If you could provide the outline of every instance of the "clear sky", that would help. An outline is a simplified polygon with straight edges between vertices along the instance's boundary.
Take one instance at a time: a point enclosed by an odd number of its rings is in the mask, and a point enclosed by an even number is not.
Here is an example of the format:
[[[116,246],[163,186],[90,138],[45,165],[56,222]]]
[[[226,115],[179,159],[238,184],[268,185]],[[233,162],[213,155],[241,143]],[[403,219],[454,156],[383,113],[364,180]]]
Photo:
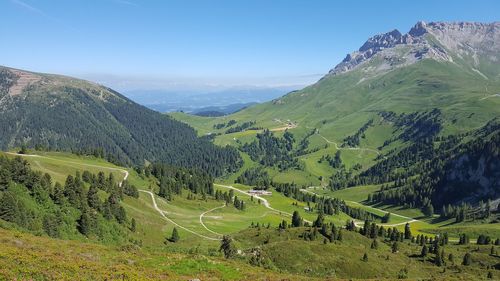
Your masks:
[[[367,38],[375,34],[389,31],[396,28],[405,34],[418,20],[431,21],[477,21],[488,22],[500,20],[500,0],[450,1],[398,1],[380,0],[376,1],[262,0],[201,0],[197,1],[183,0],[148,1],[124,0],[0,0],[0,65],[4,65],[36,71],[64,74],[107,82],[122,89],[129,87],[147,87],[148,83],[161,87],[161,81],[180,83],[266,85],[307,83],[316,79],[338,63],[348,53],[359,48]]]

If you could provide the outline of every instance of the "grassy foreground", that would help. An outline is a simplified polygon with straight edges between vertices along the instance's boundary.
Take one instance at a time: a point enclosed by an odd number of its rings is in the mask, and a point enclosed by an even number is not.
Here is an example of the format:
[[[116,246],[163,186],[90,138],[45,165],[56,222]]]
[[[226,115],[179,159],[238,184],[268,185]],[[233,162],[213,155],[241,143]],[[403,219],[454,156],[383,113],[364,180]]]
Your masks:
[[[215,257],[208,257],[197,254],[178,254],[165,251],[161,249],[154,251],[145,251],[131,246],[113,247],[96,244],[46,238],[0,228],[0,280],[188,280],[196,278],[204,280],[310,280],[310,278],[277,273],[248,265],[239,261],[225,260]]]

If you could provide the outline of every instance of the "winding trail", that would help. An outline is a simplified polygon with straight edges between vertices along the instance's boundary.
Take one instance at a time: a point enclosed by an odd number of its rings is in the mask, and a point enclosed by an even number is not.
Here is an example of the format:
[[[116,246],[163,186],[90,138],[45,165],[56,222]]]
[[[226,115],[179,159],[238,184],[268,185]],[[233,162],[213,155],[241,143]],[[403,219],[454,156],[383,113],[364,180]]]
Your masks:
[[[381,212],[385,214],[390,213],[392,217],[393,216],[402,218],[406,220],[406,221],[394,224],[378,224],[387,227],[393,227],[397,226],[404,225],[407,223],[412,224],[410,223],[418,222],[419,220],[409,217],[390,212],[386,211],[385,210],[365,205],[358,202],[348,200],[344,200],[344,202],[365,207],[368,208]],[[321,196],[309,190],[305,189],[301,189],[301,191],[306,193],[313,194],[319,196]],[[361,227],[363,222],[361,222],[354,220],[356,227]]]
[[[223,236],[223,234],[216,232],[210,229],[204,224],[203,220],[203,216],[209,213],[218,209],[224,208],[226,206],[225,202],[222,206],[216,207],[204,212],[205,213],[200,214],[199,219],[200,224],[208,231],[219,236]]]
[[[281,215],[283,215],[283,214],[291,217],[293,215],[290,213],[278,210],[272,207],[271,206],[267,199],[261,197],[257,195],[251,194],[245,191],[239,189],[232,186],[217,184],[213,184],[216,186],[222,187],[224,188],[231,189],[238,192],[249,196],[253,196],[255,198],[261,200],[261,201],[265,207]],[[311,221],[304,219],[303,219],[305,222],[312,223]]]
[[[126,169],[89,164],[71,161],[63,160],[45,156],[40,155],[28,154],[21,154],[10,152],[6,152],[7,154],[19,156],[24,157],[33,157],[49,159],[55,161],[83,166],[86,166],[104,169],[119,171],[124,174],[124,178],[118,183],[121,188],[123,181],[127,180],[129,173]],[[183,226],[177,223],[165,215],[166,211],[161,210],[158,206],[156,200],[154,193],[150,191],[140,189],[139,191],[150,195],[152,200],[154,209],[166,220],[176,226],[182,229],[199,237],[209,240],[215,241],[219,241],[222,239],[208,236],[198,233]],[[231,189],[235,191],[255,198],[260,200],[265,207],[274,212],[280,215],[286,215],[291,217],[293,214],[276,209],[272,207],[268,200],[258,195],[251,194],[243,190],[231,186],[218,184],[213,184],[223,188]],[[203,221],[203,217],[207,214],[215,210],[220,209],[225,207],[225,203],[222,206],[216,207],[206,211],[199,215],[199,220],[200,224],[208,231],[218,236],[223,236],[223,234],[214,231],[210,229],[205,225]],[[304,219],[305,222],[312,223],[311,221]]]
[[[74,164],[76,165],[93,167],[103,169],[113,170],[122,172],[124,175],[123,179],[117,184],[121,187],[124,181],[128,179],[129,173],[126,169],[111,167],[96,165],[64,160],[54,158],[40,155],[30,154],[21,154],[10,152],[6,152],[7,154],[19,156],[24,157],[28,157],[43,158],[64,163]],[[173,224],[182,229],[199,237],[210,240],[218,241],[221,239],[207,236],[200,234],[185,227],[177,223],[169,218],[165,215],[165,211],[162,211],[157,205],[154,195],[151,191],[143,190],[138,190],[141,192],[147,193],[151,196],[154,209],[158,211],[163,218]],[[214,234],[221,235],[221,234],[215,232],[209,229],[205,226],[201,220],[202,216],[207,213],[221,207],[217,207],[204,213],[200,216],[200,221],[203,227]]]
[[[401,215],[391,212],[386,211],[381,209],[369,206],[367,206],[358,202],[347,200],[344,201],[347,202],[351,204],[356,205],[367,207],[383,213],[385,214],[390,213],[392,217],[393,216],[401,218],[407,220],[407,221],[402,222],[394,224],[379,224],[388,227],[393,227],[406,224],[407,223],[412,224],[410,223],[418,222],[419,220],[409,217]]]
[[[150,195],[152,199],[153,205],[156,211],[159,212],[162,217],[169,222],[178,227],[182,229],[199,237],[209,240],[215,241],[219,241],[222,239],[218,238],[215,238],[207,236],[200,234],[181,225],[169,218],[165,215],[165,211],[161,210],[158,206],[154,195],[151,191],[144,190],[140,190],[138,191],[146,193]],[[209,230],[209,231],[213,232],[210,230]]]
[[[341,147],[335,142],[328,140],[327,138],[320,134],[317,134],[322,138],[329,144],[334,144],[335,148],[338,150],[355,150],[368,151],[376,153],[377,155],[381,155],[381,153],[377,150],[369,148],[351,147]],[[384,158],[386,158],[385,155]]]
[[[130,173],[126,170],[121,168],[118,168],[103,166],[92,164],[88,164],[84,163],[65,160],[58,159],[50,157],[40,155],[32,154],[22,154],[10,152],[5,152],[6,154],[24,157],[31,157],[42,158],[60,162],[78,165],[98,168],[111,170],[118,171],[122,172],[124,174],[124,178],[119,182],[119,186],[121,187],[123,182],[124,181],[128,178],[129,174]]]

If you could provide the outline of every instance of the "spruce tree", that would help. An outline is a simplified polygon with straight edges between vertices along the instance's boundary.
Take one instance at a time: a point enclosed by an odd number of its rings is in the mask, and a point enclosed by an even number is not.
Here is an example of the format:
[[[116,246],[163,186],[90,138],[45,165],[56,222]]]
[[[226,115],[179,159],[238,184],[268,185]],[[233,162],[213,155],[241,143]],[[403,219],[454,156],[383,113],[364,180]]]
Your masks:
[[[470,253],[466,253],[463,258],[462,265],[467,266],[471,265],[472,263],[472,258]]]
[[[425,244],[422,248],[421,253],[421,257],[426,257],[428,253],[428,249],[426,245]]]
[[[86,236],[87,236],[91,233],[92,229],[92,227],[91,218],[87,208],[84,208],[80,217],[78,220],[78,229],[80,233]]]
[[[101,203],[98,194],[98,188],[93,185],[91,185],[87,194],[87,202],[89,207],[95,209],[95,210],[99,210],[101,206]]]
[[[294,211],[292,215],[292,227],[298,227],[302,226],[302,219],[299,214],[298,211]]]
[[[179,241],[180,237],[179,235],[176,227],[174,227],[171,235],[170,240],[171,242],[175,243]]]
[[[3,194],[0,198],[0,219],[11,222],[17,222],[19,211],[17,202],[16,195],[9,191],[4,193]]]
[[[137,231],[136,230],[136,220],[133,218],[132,217],[130,230],[133,232]]]
[[[232,258],[236,255],[237,251],[234,245],[232,238],[228,235],[224,235],[222,241],[221,239],[220,251],[223,252],[225,258],[228,259]]]
[[[410,227],[410,224],[408,223],[406,223],[405,227],[404,238],[407,239],[411,239],[412,235]]]
[[[398,242],[394,242],[392,245],[391,249],[392,251],[392,253],[397,253],[399,251],[399,247]]]

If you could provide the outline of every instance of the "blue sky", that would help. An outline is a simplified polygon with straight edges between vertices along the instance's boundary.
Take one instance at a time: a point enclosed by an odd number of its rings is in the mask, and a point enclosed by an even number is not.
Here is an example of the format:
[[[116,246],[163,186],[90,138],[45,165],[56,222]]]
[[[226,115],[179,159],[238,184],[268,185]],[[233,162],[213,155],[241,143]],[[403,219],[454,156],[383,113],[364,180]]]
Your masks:
[[[419,20],[432,21],[477,21],[488,22],[499,20],[500,1],[421,1],[357,1],[231,0],[170,1],[108,0],[0,0],[0,39],[0,64],[37,71],[65,74],[105,82],[120,89],[148,87],[169,87],[174,84],[255,85],[281,85],[310,83],[333,67],[348,53],[359,48],[368,37],[397,28],[404,34]]]

